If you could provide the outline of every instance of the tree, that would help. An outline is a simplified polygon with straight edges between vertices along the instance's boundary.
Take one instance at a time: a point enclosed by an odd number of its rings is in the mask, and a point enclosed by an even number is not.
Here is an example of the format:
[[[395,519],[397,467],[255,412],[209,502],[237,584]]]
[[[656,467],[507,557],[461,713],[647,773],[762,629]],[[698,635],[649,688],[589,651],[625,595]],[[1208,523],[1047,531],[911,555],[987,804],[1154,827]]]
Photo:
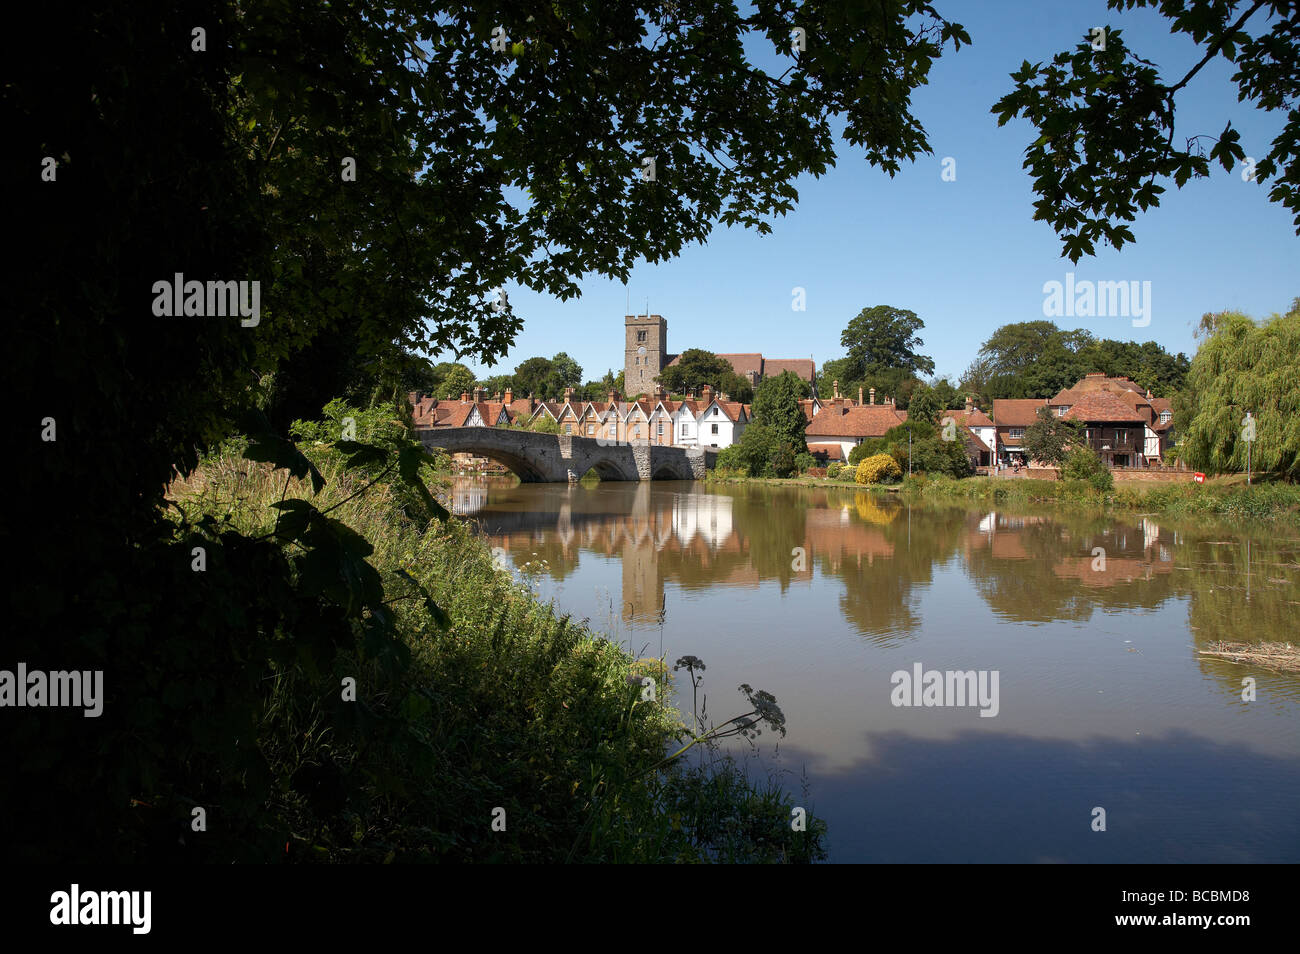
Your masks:
[[[717,467],[743,469],[748,476],[769,476],[773,474],[772,461],[781,445],[777,436],[770,428],[757,421],[746,426],[738,442],[720,451],[717,462]]]
[[[702,349],[692,348],[682,352],[677,362],[662,370],[657,379],[670,393],[682,394],[700,390],[706,385],[710,386],[718,393],[727,393],[732,400],[749,403],[753,396],[753,389],[749,382],[737,374],[729,362],[713,353]]]
[[[1295,68],[1300,27],[1300,8],[1290,0],[1257,0],[1238,16],[1238,2],[1169,2],[1165,0],[1107,0],[1111,10],[1158,7],[1173,33],[1187,34],[1204,53],[1185,75],[1171,82],[1161,78],[1155,65],[1129,49],[1120,30],[1104,27],[1086,34],[1073,50],[1056,54],[1050,66],[1026,61],[1011,77],[1016,87],[993,106],[1000,126],[1021,115],[1035,126],[1035,137],[1026,150],[1025,164],[1034,178],[1035,218],[1046,220],[1062,239],[1063,252],[1075,263],[1101,240],[1117,249],[1135,239],[1129,225],[1139,211],[1158,206],[1165,189],[1156,178],[1171,179],[1179,189],[1194,176],[1204,177],[1215,160],[1228,172],[1247,156],[1230,121],[1217,136],[1184,136],[1185,148],[1175,147],[1175,97],[1207,64],[1221,57],[1237,68],[1232,77],[1240,100],[1267,110],[1292,110],[1300,92],[1300,72]],[[1276,176],[1269,198],[1292,211],[1300,235],[1300,131],[1294,121],[1284,125],[1265,157],[1247,166],[1246,174],[1261,184]],[[1202,139],[1213,142],[1207,157]],[[1253,19],[1258,30],[1246,29]]]
[[[446,398],[457,399],[462,393],[474,391],[475,379],[472,371],[463,364],[447,362],[435,366],[436,378],[435,387],[429,392],[435,397],[441,399]]]
[[[1065,461],[1072,448],[1079,445],[1083,437],[1083,426],[1080,422],[1059,417],[1046,405],[1037,410],[1035,420],[1025,428],[1022,445],[1029,460],[1035,460],[1059,468]]]
[[[1187,420],[1180,424],[1180,456],[1191,466],[1214,473],[1245,471],[1249,444],[1252,468],[1262,471],[1277,471],[1292,480],[1300,478],[1300,353],[1300,297],[1285,315],[1275,315],[1259,323],[1236,311],[1204,315],[1198,332],[1204,339],[1192,361],[1182,403]]]
[[[550,359],[542,357],[532,357],[523,361],[515,368],[514,383],[523,396],[533,393],[537,398],[548,400],[558,396],[562,391],[558,384]]]
[[[927,385],[923,384],[911,393],[907,410],[909,420],[914,419],[932,424],[936,422],[941,411],[948,409],[939,392]]]
[[[772,432],[778,445],[787,444],[792,448],[792,455],[807,450],[804,436],[807,420],[798,402],[807,396],[810,390],[808,383],[789,371],[783,371],[780,375],[763,380],[756,389],[752,406],[754,420],[762,424]]]
[[[582,367],[564,352],[559,352],[551,360],[552,374],[561,392],[568,387],[578,387],[582,378]]]
[[[898,371],[931,374],[934,369],[933,360],[916,352],[923,343],[916,333],[924,326],[924,322],[913,312],[884,305],[864,309],[850,321],[842,334],[841,344],[848,349],[850,376],[864,379],[887,372]]]

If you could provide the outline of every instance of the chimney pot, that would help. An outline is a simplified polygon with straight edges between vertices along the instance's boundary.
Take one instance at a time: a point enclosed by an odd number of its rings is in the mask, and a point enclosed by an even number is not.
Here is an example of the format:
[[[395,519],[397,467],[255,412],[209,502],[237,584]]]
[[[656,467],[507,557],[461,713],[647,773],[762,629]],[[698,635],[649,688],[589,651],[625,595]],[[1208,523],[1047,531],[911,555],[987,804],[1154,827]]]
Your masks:
[[[513,390],[511,387],[507,387],[505,391],[505,403],[509,404],[513,403]]]
[[[869,392],[870,396],[870,404],[873,405],[875,404],[875,395],[876,389],[873,387],[871,387]]]
[[[973,398],[968,394],[965,399],[965,409],[968,414],[973,411]]]
[[[839,394],[838,387],[838,381],[837,379],[833,381],[834,397],[838,398]]]
[[[863,389],[861,386],[859,389],[858,402],[859,406],[864,405],[864,396]]]
[[[468,391],[463,391],[461,394],[461,403],[469,403],[470,395]]]

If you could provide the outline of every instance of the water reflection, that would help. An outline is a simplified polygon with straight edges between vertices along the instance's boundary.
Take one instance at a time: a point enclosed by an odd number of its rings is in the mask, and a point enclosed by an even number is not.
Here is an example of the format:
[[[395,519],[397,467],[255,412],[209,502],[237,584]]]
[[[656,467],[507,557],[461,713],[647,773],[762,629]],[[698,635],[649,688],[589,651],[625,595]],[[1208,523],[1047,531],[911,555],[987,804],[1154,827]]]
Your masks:
[[[1011,860],[1300,860],[1288,794],[1300,772],[1300,679],[1197,655],[1213,641],[1293,640],[1300,597],[1300,542],[1294,534],[1171,524],[1143,515],[1104,516],[929,505],[920,507],[856,490],[670,483],[518,486],[467,481],[455,488],[454,504],[511,554],[517,568],[544,559],[545,595],[637,648],[661,640],[668,659],[690,652],[707,660],[713,708],[741,681],[775,692],[791,722],[784,755],[805,765],[832,828],[832,858],[904,858],[902,841],[886,851],[859,806],[875,799],[936,834],[917,857],[942,858],[952,798],[974,798],[970,780],[954,781],[937,794],[928,787],[969,768],[986,776],[978,790],[991,806],[1046,799],[1023,826],[1007,816],[970,844],[1004,844],[994,856]],[[944,669],[996,669],[1002,673],[1002,708],[997,719],[979,719],[971,710],[893,708],[888,699],[890,673],[918,662]],[[1106,796],[1125,813],[1161,811],[1168,824],[1103,849],[1057,831],[1036,830],[1076,811],[1066,794],[1093,805]],[[1187,848],[1166,857],[1181,825],[1225,811],[1215,797],[1242,792],[1202,784],[1205,776],[1240,770],[1249,777],[1252,800],[1237,813],[1279,836],[1240,831],[1209,841],[1185,831]],[[1258,701],[1240,698],[1245,677],[1257,680]],[[1208,754],[1210,764],[1182,759],[1187,752]]]

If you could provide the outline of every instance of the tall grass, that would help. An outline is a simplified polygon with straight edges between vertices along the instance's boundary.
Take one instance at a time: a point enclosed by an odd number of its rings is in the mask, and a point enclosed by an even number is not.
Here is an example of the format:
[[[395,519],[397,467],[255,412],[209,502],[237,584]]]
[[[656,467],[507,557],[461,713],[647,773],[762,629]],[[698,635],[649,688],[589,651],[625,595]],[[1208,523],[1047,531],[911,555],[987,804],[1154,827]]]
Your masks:
[[[259,744],[274,773],[292,780],[269,808],[286,832],[286,857],[332,861],[811,861],[824,857],[825,823],[810,817],[806,832],[791,831],[792,799],[773,778],[753,784],[735,760],[715,749],[706,763],[664,762],[665,754],[693,735],[667,704],[667,669],[660,664],[657,699],[645,700],[637,677],[647,672],[625,650],[546,603],[496,562],[483,540],[458,519],[421,525],[406,515],[401,487],[382,482],[359,494],[369,478],[346,471],[329,447],[302,445],[328,481],[313,503],[357,532],[376,548],[368,560],[383,574],[387,597],[412,658],[399,677],[358,653],[340,653],[329,673],[300,666],[271,667]],[[271,531],[280,497],[311,497],[308,485],[240,458],[237,443],[221,448],[170,495],[193,518],[208,512],[253,535]],[[437,628],[403,571],[424,586],[452,620],[445,629]],[[340,686],[348,676],[356,680],[356,702],[343,701]]]

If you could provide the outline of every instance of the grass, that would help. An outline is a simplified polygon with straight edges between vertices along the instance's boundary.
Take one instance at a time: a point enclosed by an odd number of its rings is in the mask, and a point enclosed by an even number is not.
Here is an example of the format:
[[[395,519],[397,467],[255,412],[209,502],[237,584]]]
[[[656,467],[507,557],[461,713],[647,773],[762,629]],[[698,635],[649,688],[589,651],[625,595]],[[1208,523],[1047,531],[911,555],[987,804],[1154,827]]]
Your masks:
[[[302,446],[328,480],[315,498],[306,484],[243,459],[236,443],[223,448],[169,495],[194,518],[207,512],[250,534],[267,534],[275,523],[273,504],[283,496],[309,498],[320,510],[341,503],[331,514],[375,546],[369,561],[385,578],[385,594],[412,657],[397,678],[358,653],[341,653],[330,672],[272,665],[258,744],[276,777],[289,779],[267,813],[284,832],[286,858],[341,862],[436,861],[581,862],[786,862],[824,859],[825,823],[810,816],[806,832],[791,831],[792,799],[774,777],[754,784],[736,761],[706,741],[703,758],[662,763],[667,754],[696,737],[667,702],[672,679],[664,660],[637,660],[588,625],[539,600],[529,584],[531,566],[502,570],[484,541],[460,520],[420,524],[408,517],[403,487],[382,482],[354,497],[370,478],[346,471],[327,445]],[[435,625],[403,572],[425,587],[452,620],[444,630]],[[339,685],[348,676],[356,680],[356,704],[340,703]],[[660,684],[656,699],[646,700],[636,678],[649,674]],[[744,698],[735,698],[737,713],[746,712]]]

